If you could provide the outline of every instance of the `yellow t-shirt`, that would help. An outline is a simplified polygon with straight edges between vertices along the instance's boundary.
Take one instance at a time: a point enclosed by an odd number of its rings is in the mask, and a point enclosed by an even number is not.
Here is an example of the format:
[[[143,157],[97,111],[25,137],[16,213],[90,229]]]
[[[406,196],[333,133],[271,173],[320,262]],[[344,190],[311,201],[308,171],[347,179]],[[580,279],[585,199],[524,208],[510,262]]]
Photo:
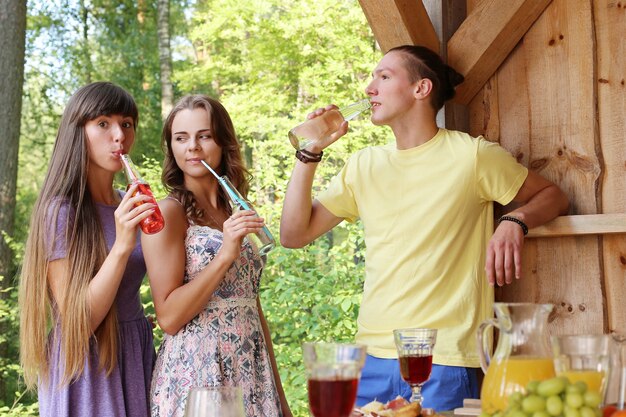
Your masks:
[[[317,199],[333,214],[349,221],[361,220],[364,226],[366,278],[358,320],[357,342],[366,344],[371,355],[383,358],[397,358],[392,332],[396,328],[421,327],[438,329],[433,361],[441,365],[479,367],[476,332],[480,323],[492,315],[493,289],[488,285],[484,268],[486,247],[493,232],[493,200],[505,205],[514,198],[525,180],[528,171],[503,148],[482,138],[474,138],[462,132],[441,129],[432,139],[424,144],[408,150],[397,150],[395,143],[363,149],[352,156]]]

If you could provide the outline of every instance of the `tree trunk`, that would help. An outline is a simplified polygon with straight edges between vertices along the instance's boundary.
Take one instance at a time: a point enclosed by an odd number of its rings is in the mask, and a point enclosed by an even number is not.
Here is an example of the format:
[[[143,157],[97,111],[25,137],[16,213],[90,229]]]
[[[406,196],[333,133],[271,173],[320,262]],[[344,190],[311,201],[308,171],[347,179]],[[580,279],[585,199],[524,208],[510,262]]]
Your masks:
[[[12,236],[14,228],[14,217],[15,213],[17,172],[24,70],[26,17],[26,0],[1,0],[0,5],[0,37],[2,44],[0,52],[0,104],[0,129],[2,136],[0,143],[0,208],[0,285],[0,300],[7,300],[8,292],[4,290],[14,285],[12,277],[13,273],[12,256],[11,251],[3,235]],[[7,343],[0,343],[0,358],[7,358],[8,348]],[[0,377],[0,398],[7,398],[10,393],[5,392],[5,382]],[[6,334],[7,323],[0,319],[0,334]]]
[[[169,0],[158,0],[158,43],[160,64],[161,98],[161,111],[162,119],[164,120],[173,106],[173,88],[171,80],[172,68],[170,45],[169,18]]]
[[[91,59],[91,53],[88,34],[89,30],[89,11],[85,4],[85,0],[80,0],[79,4],[82,30],[82,36],[81,45],[83,64],[82,68],[83,72],[83,84],[88,84],[92,82],[93,66]]]

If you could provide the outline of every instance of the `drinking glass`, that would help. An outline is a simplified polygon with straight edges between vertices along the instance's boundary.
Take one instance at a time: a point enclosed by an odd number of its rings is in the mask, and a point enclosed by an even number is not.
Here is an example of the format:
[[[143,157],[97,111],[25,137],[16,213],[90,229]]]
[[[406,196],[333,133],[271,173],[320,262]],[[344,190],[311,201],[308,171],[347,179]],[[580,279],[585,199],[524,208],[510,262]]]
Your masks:
[[[398,354],[401,374],[404,380],[411,386],[412,392],[410,402],[416,402],[421,405],[423,398],[421,391],[423,384],[429,379],[432,368],[432,361],[433,349],[436,341],[437,329],[418,328],[394,329],[394,338]]]
[[[366,354],[366,347],[363,345],[319,342],[320,343],[303,343],[303,354],[308,382],[309,405],[311,414],[315,417],[348,417],[352,412],[356,398],[358,383],[362,367],[364,363]]]
[[[295,149],[300,150],[304,149],[314,143],[327,141],[330,135],[339,129],[344,120],[348,122],[371,107],[371,103],[367,97],[340,109],[335,109],[329,110],[317,117],[309,119],[290,130],[288,134],[290,142]]]
[[[215,170],[205,161],[201,159],[201,162],[215,177],[229,199],[233,212],[233,213],[238,210],[250,210],[255,211],[251,203],[244,198],[233,184],[232,184],[227,176],[219,176]],[[263,226],[259,232],[247,235],[246,238],[255,250],[262,256],[266,255],[271,250],[275,247],[275,239],[267,227],[268,226]]]
[[[242,395],[242,390],[238,387],[193,387],[190,391],[187,400],[184,417],[245,417]]]
[[[616,351],[615,353],[616,357],[614,363],[615,377],[611,380],[615,385],[613,390],[617,396],[615,406],[616,410],[624,410],[626,407],[626,334],[612,333],[613,339],[616,345]]]
[[[565,335],[552,337],[552,345],[554,356],[554,364],[556,375],[565,376],[573,383],[580,381],[586,382],[588,390],[598,392],[604,403],[610,373],[611,351],[612,343],[611,336],[606,334],[589,334],[585,335]]]

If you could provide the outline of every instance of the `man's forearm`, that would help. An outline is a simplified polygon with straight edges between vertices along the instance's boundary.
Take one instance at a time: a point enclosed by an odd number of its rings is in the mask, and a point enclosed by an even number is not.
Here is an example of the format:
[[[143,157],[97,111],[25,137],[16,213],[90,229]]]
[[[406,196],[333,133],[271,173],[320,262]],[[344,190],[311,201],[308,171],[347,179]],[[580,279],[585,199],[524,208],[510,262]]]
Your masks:
[[[567,196],[562,192],[558,186],[552,184],[538,192],[527,201],[524,205],[519,207],[508,214],[517,218],[524,222],[530,228],[538,227],[544,224],[558,216],[566,214],[568,210],[569,204]]]
[[[312,210],[312,199],[311,192],[317,163],[304,163],[297,160],[292,175],[289,182],[285,196],[281,219],[280,230],[280,236],[281,244],[286,247],[300,246],[297,242],[308,228],[310,222]]]

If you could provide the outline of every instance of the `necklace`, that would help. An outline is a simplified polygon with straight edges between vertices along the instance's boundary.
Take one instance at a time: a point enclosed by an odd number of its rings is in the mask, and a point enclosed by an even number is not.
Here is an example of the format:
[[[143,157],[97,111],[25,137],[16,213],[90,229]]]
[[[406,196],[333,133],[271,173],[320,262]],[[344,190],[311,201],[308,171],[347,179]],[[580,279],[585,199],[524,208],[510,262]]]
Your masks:
[[[218,230],[223,231],[223,221],[222,223],[218,222],[208,209],[205,209],[203,210],[212,222],[213,224]]]

